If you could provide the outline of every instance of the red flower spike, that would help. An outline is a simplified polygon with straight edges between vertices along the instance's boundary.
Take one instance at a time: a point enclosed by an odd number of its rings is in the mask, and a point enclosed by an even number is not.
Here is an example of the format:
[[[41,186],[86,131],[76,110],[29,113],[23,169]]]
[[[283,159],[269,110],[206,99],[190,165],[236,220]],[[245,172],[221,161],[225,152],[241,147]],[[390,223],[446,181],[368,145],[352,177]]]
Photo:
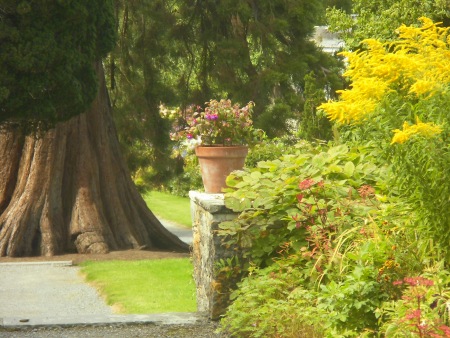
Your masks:
[[[373,197],[375,194],[375,190],[372,186],[368,185],[362,185],[358,190],[359,196],[360,194],[361,198],[365,199],[368,197]]]
[[[409,313],[404,317],[409,320],[413,319],[417,319],[421,317],[421,310],[419,309],[417,309]]]
[[[409,277],[404,278],[404,282],[411,286],[432,286],[434,285],[434,281],[419,276],[419,277]]]
[[[445,337],[450,337],[450,327],[449,327],[445,325],[441,325],[439,328],[445,335]]]
[[[304,190],[308,189],[313,186],[313,185],[317,183],[312,179],[308,178],[300,182],[299,185],[298,184],[300,190]]]

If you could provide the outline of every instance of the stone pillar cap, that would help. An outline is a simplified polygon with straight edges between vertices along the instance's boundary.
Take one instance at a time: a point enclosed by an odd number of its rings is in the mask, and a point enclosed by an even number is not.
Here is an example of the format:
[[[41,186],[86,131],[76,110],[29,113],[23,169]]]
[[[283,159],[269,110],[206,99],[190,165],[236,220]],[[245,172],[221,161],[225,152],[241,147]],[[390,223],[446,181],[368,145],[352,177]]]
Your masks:
[[[224,194],[212,194],[203,192],[195,191],[190,191],[189,196],[192,201],[200,206],[204,209],[212,214],[219,213],[232,213],[232,211],[225,207],[224,198]]]

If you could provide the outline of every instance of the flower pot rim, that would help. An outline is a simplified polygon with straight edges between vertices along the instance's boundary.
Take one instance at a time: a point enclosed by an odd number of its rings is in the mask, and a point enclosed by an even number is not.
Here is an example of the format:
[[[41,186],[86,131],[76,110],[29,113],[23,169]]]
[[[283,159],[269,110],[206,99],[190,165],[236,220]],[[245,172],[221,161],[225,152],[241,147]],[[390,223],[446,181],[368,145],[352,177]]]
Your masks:
[[[202,148],[200,147],[207,148],[212,148],[216,147],[227,148],[247,147],[249,146],[247,145],[227,145],[216,144],[212,145],[199,145],[194,148]]]

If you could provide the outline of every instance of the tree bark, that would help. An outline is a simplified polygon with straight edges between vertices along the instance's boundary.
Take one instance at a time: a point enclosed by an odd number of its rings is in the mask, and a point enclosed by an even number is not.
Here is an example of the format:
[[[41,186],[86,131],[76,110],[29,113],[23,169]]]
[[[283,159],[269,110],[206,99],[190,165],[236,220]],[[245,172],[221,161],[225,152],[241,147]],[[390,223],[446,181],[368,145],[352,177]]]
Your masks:
[[[20,131],[6,128],[0,131],[0,256],[20,256],[41,255],[50,256],[69,252],[88,253],[105,253],[110,250],[133,249],[159,249],[177,251],[188,251],[188,246],[164,228],[150,210],[136,189],[121,154],[116,132],[111,115],[110,106],[102,65],[99,61],[96,65],[99,81],[99,92],[90,109],[85,113],[59,124],[41,137],[23,136]]]

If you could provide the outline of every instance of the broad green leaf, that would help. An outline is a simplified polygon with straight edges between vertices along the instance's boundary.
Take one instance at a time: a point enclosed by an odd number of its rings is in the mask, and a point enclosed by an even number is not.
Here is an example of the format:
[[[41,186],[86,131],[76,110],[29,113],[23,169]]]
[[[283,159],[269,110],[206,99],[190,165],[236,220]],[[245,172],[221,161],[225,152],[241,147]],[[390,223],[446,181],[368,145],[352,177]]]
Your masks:
[[[256,180],[259,180],[261,177],[262,176],[261,172],[257,171],[253,171],[250,176],[252,176],[250,177]]]
[[[345,145],[338,145],[340,146],[336,146],[331,148],[326,152],[333,158],[339,156],[337,155],[342,155],[348,153],[348,147]]]
[[[359,257],[355,254],[351,252],[348,252],[346,255],[346,257],[354,261],[358,261],[359,259]]]
[[[349,161],[345,164],[344,169],[344,174],[348,177],[354,176],[353,175],[355,170],[355,166],[353,162]]]
[[[331,164],[324,173],[326,174],[331,173],[341,173],[343,170],[344,169],[340,166],[335,164]]]

